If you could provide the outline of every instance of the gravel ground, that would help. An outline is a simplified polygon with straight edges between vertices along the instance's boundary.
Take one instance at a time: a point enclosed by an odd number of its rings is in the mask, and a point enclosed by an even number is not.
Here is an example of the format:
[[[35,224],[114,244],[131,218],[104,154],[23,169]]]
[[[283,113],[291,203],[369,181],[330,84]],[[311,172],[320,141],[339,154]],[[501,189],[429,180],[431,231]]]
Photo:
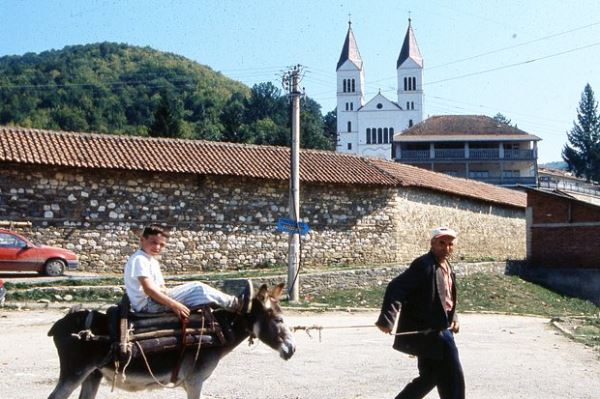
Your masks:
[[[204,399],[270,398],[392,398],[416,373],[416,360],[391,349],[392,337],[384,335],[374,328],[323,329],[321,341],[315,331],[312,338],[302,331],[296,332],[297,350],[295,357],[286,362],[263,344],[252,347],[243,344],[223,360],[205,386]],[[461,318],[462,330],[456,337],[465,373],[468,398],[505,399],[527,398],[532,399],[596,399],[600,398],[600,359],[592,350],[565,338],[549,325],[548,320],[543,318],[497,315],[463,314]],[[58,359],[51,339],[46,334],[52,323],[63,315],[58,310],[33,310],[0,312],[0,397],[4,399],[45,398],[51,392],[58,377]],[[377,316],[374,312],[352,313],[287,313],[287,323],[291,326],[344,326],[371,325]],[[164,389],[135,394],[122,391],[111,392],[109,385],[102,383],[98,399],[159,398],[186,398],[182,389]],[[426,398],[438,398],[433,391]]]

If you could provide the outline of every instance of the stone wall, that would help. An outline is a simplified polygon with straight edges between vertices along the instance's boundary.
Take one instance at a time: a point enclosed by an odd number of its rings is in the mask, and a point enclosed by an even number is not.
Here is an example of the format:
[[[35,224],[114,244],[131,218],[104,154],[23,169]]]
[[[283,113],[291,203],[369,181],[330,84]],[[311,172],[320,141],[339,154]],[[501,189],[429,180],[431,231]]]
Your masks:
[[[120,272],[128,256],[137,248],[139,231],[148,223],[160,223],[173,227],[173,234],[163,260],[166,273],[187,273],[205,270],[241,269],[287,263],[288,236],[275,230],[277,219],[287,217],[288,191],[287,182],[252,179],[228,176],[200,176],[188,174],[157,174],[123,171],[58,168],[0,164],[0,221],[31,221],[32,227],[17,229],[38,242],[70,248],[79,254],[83,270],[98,272]],[[363,186],[303,184],[301,188],[301,215],[312,231],[302,239],[302,263],[307,266],[326,266],[331,264],[380,265],[403,263],[424,252],[428,246],[428,231],[435,226],[448,223],[460,232],[460,242],[457,248],[458,258],[467,261],[524,257],[525,248],[524,210],[491,206],[482,202],[416,189]]]

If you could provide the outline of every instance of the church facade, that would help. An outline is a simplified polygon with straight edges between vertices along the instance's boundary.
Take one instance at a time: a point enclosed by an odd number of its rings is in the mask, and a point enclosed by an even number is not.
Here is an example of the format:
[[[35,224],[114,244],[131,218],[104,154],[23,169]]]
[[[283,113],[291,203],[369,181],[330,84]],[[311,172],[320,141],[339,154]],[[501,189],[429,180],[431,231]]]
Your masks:
[[[340,57],[337,64],[337,152],[354,154],[392,160],[392,136],[422,121],[423,113],[423,60],[409,19],[408,27],[396,65],[397,77],[397,102],[387,98],[380,92],[369,100],[365,102],[365,72],[363,63],[350,22]]]

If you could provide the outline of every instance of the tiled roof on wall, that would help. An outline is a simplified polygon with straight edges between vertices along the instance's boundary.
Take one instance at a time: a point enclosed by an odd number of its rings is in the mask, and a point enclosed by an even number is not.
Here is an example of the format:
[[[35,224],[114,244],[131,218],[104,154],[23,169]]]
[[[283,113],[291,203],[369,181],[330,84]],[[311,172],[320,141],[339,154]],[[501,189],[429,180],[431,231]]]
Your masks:
[[[373,159],[369,161],[380,169],[384,170],[398,180],[400,186],[417,187],[453,194],[459,196],[472,198],[494,203],[503,204],[519,207],[526,207],[526,194],[520,191],[508,189],[480,182],[474,180],[455,177],[400,163]]]
[[[290,149],[285,147],[263,146],[192,140],[122,136],[42,130],[16,127],[0,127],[0,162],[84,168],[237,176],[278,180],[289,180]],[[326,151],[302,150],[300,156],[300,177],[302,181],[320,183],[420,187],[494,203],[516,207],[525,207],[526,198],[524,193],[474,181],[456,178],[398,163]]]

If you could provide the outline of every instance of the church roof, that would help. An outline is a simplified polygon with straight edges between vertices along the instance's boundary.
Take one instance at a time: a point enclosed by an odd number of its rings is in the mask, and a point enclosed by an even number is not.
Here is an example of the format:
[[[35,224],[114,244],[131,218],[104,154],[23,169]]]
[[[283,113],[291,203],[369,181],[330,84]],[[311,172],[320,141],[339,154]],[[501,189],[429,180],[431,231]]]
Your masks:
[[[355,37],[351,28],[351,24],[349,21],[349,26],[348,31],[342,50],[340,57],[337,64],[336,70],[340,68],[346,61],[350,61],[357,66],[358,69],[362,69],[363,62],[359,52]]]
[[[418,47],[416,39],[411,25],[411,20],[409,17],[409,24],[404,40],[402,48],[397,61],[397,68],[399,67],[409,58],[416,62],[420,67],[423,67],[423,59],[420,51]]]
[[[506,124],[500,123],[494,119],[483,115],[441,115],[437,116],[433,116],[415,125],[399,134],[394,137],[394,141],[456,141],[473,140],[484,141],[488,140],[495,141],[509,140],[510,141],[537,141],[542,140],[538,137],[530,134],[517,128]]]
[[[152,138],[44,130],[16,127],[0,127],[0,163],[8,163],[37,165],[41,168],[51,166],[90,169],[102,169],[123,170],[156,173],[183,173],[205,175],[235,176],[274,180],[289,180],[290,149],[283,147],[162,138]],[[302,149],[300,153],[300,181],[315,183],[424,188],[503,206],[524,208],[526,203],[524,193],[470,180],[461,179],[390,161],[373,159],[337,152]]]

